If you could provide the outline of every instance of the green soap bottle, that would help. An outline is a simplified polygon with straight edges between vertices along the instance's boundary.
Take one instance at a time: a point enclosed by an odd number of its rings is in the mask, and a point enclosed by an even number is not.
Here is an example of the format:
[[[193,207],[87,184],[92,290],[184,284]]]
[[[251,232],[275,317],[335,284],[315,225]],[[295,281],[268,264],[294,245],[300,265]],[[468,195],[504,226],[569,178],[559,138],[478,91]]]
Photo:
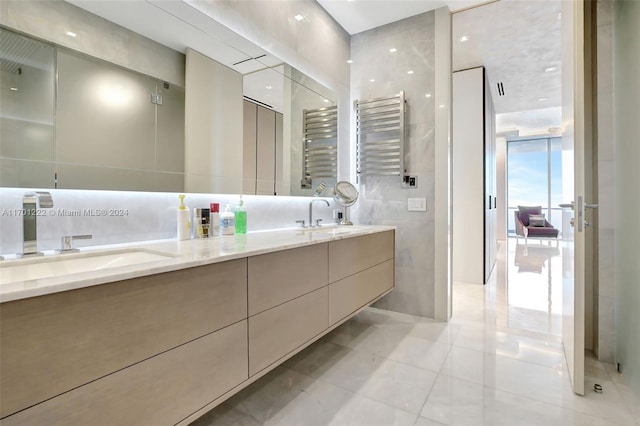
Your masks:
[[[243,202],[242,195],[240,195],[240,199],[238,204],[235,210],[235,234],[246,234],[247,230],[247,214],[246,209]]]

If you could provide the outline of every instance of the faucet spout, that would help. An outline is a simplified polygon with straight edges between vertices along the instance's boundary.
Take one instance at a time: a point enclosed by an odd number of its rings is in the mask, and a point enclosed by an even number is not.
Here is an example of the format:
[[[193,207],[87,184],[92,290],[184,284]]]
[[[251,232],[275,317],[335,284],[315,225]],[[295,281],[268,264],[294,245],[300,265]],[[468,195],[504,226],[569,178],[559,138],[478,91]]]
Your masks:
[[[313,199],[309,204],[309,227],[314,227],[313,220],[313,203],[318,201],[326,203],[327,207],[331,206],[330,205],[330,203],[325,199]]]
[[[26,193],[23,197],[23,251],[20,255],[24,256],[31,255],[35,255],[39,254],[37,247],[37,222],[38,212],[37,208],[39,203],[40,208],[53,208],[53,202],[50,192],[39,191],[34,193]]]

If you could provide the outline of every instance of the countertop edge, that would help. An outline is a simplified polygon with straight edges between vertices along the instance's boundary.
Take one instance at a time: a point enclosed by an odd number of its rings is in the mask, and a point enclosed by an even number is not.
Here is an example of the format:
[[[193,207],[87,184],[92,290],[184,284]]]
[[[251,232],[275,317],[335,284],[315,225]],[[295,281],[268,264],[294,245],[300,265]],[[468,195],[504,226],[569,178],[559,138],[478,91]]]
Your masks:
[[[174,256],[166,260],[161,260],[97,271],[91,271],[25,281],[6,282],[0,286],[0,304],[8,302],[111,283],[202,266],[312,245],[394,230],[396,226],[368,225],[358,225],[351,232],[345,228],[325,228],[320,232],[298,229],[291,229],[260,231],[243,235],[223,236],[200,240],[178,241],[174,239],[108,245],[83,249],[82,253],[114,251],[123,248],[148,250],[170,254]],[[197,256],[198,249],[202,252],[223,247],[227,241],[231,249],[227,252]],[[248,238],[257,247],[246,249]],[[236,249],[235,243],[245,243],[245,249]],[[340,233],[333,234],[330,229],[340,229]]]

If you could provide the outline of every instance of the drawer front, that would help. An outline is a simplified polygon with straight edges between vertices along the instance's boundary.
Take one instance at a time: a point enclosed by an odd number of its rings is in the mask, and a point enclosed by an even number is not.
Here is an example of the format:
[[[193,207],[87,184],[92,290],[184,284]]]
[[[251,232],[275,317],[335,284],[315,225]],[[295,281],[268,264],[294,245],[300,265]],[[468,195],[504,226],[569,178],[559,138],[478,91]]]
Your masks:
[[[24,425],[147,425],[151,426],[175,424],[247,379],[247,324],[245,320],[198,339],[59,396],[2,420],[3,426]]]
[[[394,231],[387,231],[379,233],[329,242],[329,282],[334,282],[383,262],[394,257],[395,247],[395,235]]]
[[[375,299],[388,290],[394,287],[394,259],[391,259],[378,265],[329,285],[329,318],[330,324],[334,324],[364,306],[368,305]]]
[[[295,249],[255,256],[248,259],[248,303],[249,317],[297,297],[315,290],[328,284],[328,245],[324,243]]]
[[[324,287],[315,291],[249,318],[249,376],[253,375],[270,365],[316,336],[328,327],[328,288]]]
[[[188,269],[5,303],[0,306],[2,344],[0,348],[0,404],[2,417],[167,350],[246,318],[246,259],[232,261]]]

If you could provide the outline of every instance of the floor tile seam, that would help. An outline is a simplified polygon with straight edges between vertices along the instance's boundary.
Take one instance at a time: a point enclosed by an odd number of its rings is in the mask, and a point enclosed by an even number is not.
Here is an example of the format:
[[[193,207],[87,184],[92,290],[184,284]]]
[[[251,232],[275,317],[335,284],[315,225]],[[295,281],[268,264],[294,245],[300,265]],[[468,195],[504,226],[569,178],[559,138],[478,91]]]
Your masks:
[[[419,418],[420,417],[424,417],[428,419],[429,420],[434,420],[434,419],[424,416],[422,416],[422,414],[426,405],[430,398],[434,388],[441,376],[446,375],[442,371],[438,372],[436,377],[427,395],[420,408],[418,414],[418,418],[416,419],[416,423]],[[440,423],[442,422],[437,422]]]
[[[486,355],[490,355],[500,359],[509,360],[520,363],[524,363],[529,365],[533,365],[539,367],[546,368],[551,370],[555,373],[563,370],[532,362],[514,358],[503,355],[501,355],[494,353],[482,351],[467,347],[457,346],[455,347],[463,349]],[[564,358],[563,361],[564,364]]]
[[[323,383],[339,389],[353,395],[356,395],[367,400],[380,404],[384,405],[389,408],[401,411],[410,415],[419,415],[419,413],[413,413],[409,411],[393,405],[385,401],[378,399],[372,397],[364,394],[358,391],[355,391],[344,386],[339,384],[333,383],[327,380],[320,378],[317,379],[313,378],[315,380],[319,380]],[[302,389],[305,391],[307,389]]]
[[[592,418],[597,420],[611,422],[610,426],[628,426],[624,424],[615,423],[609,418],[605,418],[570,407],[546,400],[543,400],[519,393],[514,392],[510,390],[506,390],[502,388],[490,386],[454,376],[443,372],[442,376],[451,378],[477,386],[482,386],[483,390],[487,389],[490,390],[495,390],[514,396],[534,402],[553,406],[565,410]]]
[[[306,377],[315,381],[320,381],[325,384],[335,387],[352,394],[360,396],[375,402],[381,403],[391,408],[400,410],[406,413],[419,416],[420,412],[415,413],[392,405],[386,402],[364,394],[359,391],[359,389],[355,391],[341,384],[335,383],[323,378],[324,374],[321,375],[317,378],[288,367],[282,366],[284,368]],[[437,378],[438,373],[433,371],[412,365],[389,359],[388,360],[432,373],[436,376],[433,381],[425,398],[421,406],[422,407],[433,387]],[[306,391],[306,388],[301,388]]]

